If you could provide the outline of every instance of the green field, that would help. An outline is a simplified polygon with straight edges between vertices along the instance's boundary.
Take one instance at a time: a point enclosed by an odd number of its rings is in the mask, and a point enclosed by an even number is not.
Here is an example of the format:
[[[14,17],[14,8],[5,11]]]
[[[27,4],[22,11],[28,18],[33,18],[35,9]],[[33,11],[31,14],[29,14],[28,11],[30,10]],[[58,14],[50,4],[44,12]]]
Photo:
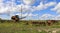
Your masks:
[[[30,24],[26,25],[26,20],[25,22],[21,21],[22,22],[17,23],[6,21],[2,23],[0,23],[0,33],[52,33],[56,31],[56,33],[60,33],[60,23],[56,23],[50,26],[46,25],[47,26],[40,25],[36,25]],[[29,21],[29,23],[30,23],[30,22]]]

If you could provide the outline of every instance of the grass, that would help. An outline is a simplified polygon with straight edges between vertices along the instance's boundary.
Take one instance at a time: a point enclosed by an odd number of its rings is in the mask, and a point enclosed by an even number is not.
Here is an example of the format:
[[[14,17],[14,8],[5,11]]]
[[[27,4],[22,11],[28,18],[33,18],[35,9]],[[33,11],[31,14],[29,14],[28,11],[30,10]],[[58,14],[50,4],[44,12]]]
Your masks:
[[[12,22],[10,23],[6,22],[4,23],[0,23],[0,33],[50,33],[46,31],[49,30],[50,28],[50,30],[53,28],[60,28],[60,24],[55,24],[50,26],[46,26],[34,25],[28,24],[30,25],[26,25],[25,22],[14,23]],[[52,32],[53,31],[51,31],[51,32]],[[58,32],[59,32],[59,31],[58,30]]]

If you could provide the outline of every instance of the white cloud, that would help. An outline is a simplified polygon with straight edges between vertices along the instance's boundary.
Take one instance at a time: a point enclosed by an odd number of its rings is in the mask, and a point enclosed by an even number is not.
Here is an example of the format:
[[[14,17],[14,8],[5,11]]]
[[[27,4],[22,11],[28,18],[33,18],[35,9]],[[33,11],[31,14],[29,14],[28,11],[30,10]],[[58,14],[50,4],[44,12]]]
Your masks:
[[[23,0],[24,4],[29,5],[33,5],[31,4],[35,3],[35,0]]]
[[[40,20],[54,20],[54,17],[56,16],[49,14],[42,14],[44,15],[40,16]]]
[[[39,20],[60,20],[60,15],[54,16],[56,15],[48,14],[43,14],[43,15],[39,17]],[[38,19],[37,15],[38,17],[38,14],[26,13],[24,14],[22,14],[22,17],[27,16],[27,18],[22,19],[24,20],[28,20],[26,19],[30,20],[29,19],[33,20],[38,20],[37,17]],[[17,13],[16,15],[19,15],[21,17],[21,14]],[[32,18],[35,17],[36,17],[36,19]],[[12,15],[11,14],[11,16],[12,16]]]
[[[55,7],[50,10],[55,11],[58,13],[60,13],[60,1]]]
[[[39,4],[36,8],[35,6],[35,10],[40,10],[44,9],[44,6],[42,2],[41,1],[40,6]]]
[[[33,6],[26,5],[22,5],[22,11],[30,11],[30,12],[35,10],[31,8],[33,8]]]
[[[54,6],[58,3],[54,2],[50,2],[46,4],[45,3],[45,8],[47,8],[51,6]]]
[[[22,11],[25,12],[32,12],[38,10],[43,10],[51,6],[53,6],[57,4],[55,2],[51,2],[44,4],[41,2],[40,3],[38,6],[31,6],[31,4],[32,4],[36,1],[34,0],[23,0],[24,4],[22,4],[16,5],[14,0],[8,1],[5,3],[4,4],[2,0],[0,0],[0,13],[8,13],[6,14],[10,13],[11,15],[11,16],[15,14],[11,14],[12,11],[12,13],[15,12],[20,12],[21,10],[21,5],[22,7]],[[38,14],[33,14],[31,13],[27,16],[29,17],[34,16],[38,16]],[[21,16],[26,16],[28,13],[24,14]],[[47,18],[49,16],[51,16],[49,15],[47,16],[45,17]],[[18,14],[19,16],[21,15],[19,14]]]
[[[41,20],[60,20],[60,15],[55,15],[57,16],[50,14],[44,14],[38,18]]]
[[[21,5],[22,7],[22,11],[25,12],[31,11],[29,12],[33,11],[32,6],[24,5],[25,4],[16,5],[15,3],[11,4],[13,3],[9,3],[7,4],[3,4],[1,5],[0,3],[0,13],[4,13],[13,12],[20,12],[21,10]],[[9,4],[9,5],[8,6],[8,4]]]
[[[26,13],[24,14],[22,14],[22,17],[27,16],[27,17],[38,16],[38,14]],[[15,14],[21,16],[21,14],[22,13],[19,13]]]
[[[33,14],[31,13],[27,15],[30,17],[34,16],[38,16],[38,14]]]
[[[22,17],[26,17],[25,16],[27,17],[21,20],[30,20],[28,19],[34,20],[34,18],[32,18],[38,16],[38,14],[27,13],[23,14],[22,15],[22,16],[21,15],[21,12],[19,15],[19,13],[15,14],[20,16],[18,17]],[[12,16],[12,15],[11,14],[11,16]]]
[[[21,11],[21,6],[22,6],[22,10],[23,12],[28,12],[29,11],[29,12],[32,12],[37,10],[42,10],[49,7],[53,5],[55,5],[55,2],[49,2],[49,3],[43,5],[43,3],[41,2],[40,5],[38,5],[36,8],[35,6],[25,5],[23,4],[16,5],[15,2],[11,0],[11,1],[7,1],[6,3],[3,3],[3,1],[1,1],[1,3],[0,3],[0,13],[8,13],[8,10],[9,12],[18,12],[18,11]],[[32,0],[23,0],[28,2],[30,1],[31,2]],[[33,1],[35,1],[33,0]],[[31,4],[32,4],[32,3]]]
[[[44,2],[40,2],[40,3],[36,8],[35,6],[35,10],[41,10],[49,8],[47,7],[55,6],[56,4],[56,2],[51,2],[44,4],[42,3]]]
[[[9,1],[5,3],[2,1],[0,3],[0,13],[4,13],[10,11],[11,11],[12,7],[15,3],[11,0],[12,1]]]
[[[60,15],[58,15],[54,18],[57,20],[60,20]]]
[[[26,14],[22,14],[22,17],[27,16],[28,16],[28,13],[24,13]],[[21,13],[19,14],[19,13],[15,15],[19,15],[21,17]]]

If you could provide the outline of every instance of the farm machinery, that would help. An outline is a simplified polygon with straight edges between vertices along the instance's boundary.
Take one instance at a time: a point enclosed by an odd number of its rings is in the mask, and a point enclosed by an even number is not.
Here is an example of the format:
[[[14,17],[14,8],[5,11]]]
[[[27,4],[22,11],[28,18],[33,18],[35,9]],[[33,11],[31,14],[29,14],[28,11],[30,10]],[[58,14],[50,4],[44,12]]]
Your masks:
[[[27,17],[28,16],[26,16],[19,18],[19,16],[17,15],[13,16],[12,15],[11,19],[16,22]]]

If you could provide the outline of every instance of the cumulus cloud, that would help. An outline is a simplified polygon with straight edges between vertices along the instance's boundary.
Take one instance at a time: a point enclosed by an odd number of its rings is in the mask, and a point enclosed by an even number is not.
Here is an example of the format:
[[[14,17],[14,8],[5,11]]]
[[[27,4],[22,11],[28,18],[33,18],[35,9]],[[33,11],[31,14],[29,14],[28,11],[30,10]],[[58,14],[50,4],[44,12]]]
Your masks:
[[[22,14],[22,15],[21,17],[21,12],[20,14],[18,13],[15,15],[19,15],[20,19],[22,17],[26,17],[25,16],[27,17],[21,20],[27,20],[32,19],[33,20],[35,18],[32,18],[37,16],[39,15],[37,14],[28,13]],[[32,17],[32,16],[33,16],[33,17]]]
[[[24,13],[26,14],[22,14],[22,17],[27,16],[28,16],[28,13]],[[21,12],[20,14],[18,13],[15,15],[19,15],[21,17]]]
[[[54,18],[57,20],[60,20],[60,15],[58,15]]]
[[[56,16],[49,14],[42,14],[44,15],[40,16],[40,20],[54,20],[54,17]]]
[[[1,0],[0,7],[0,13],[5,13],[12,12],[16,12],[21,11],[21,7],[22,5],[22,10],[23,12],[30,11],[30,12],[33,11],[32,7],[27,5],[22,4],[16,5],[14,1],[9,1],[5,3],[4,4]],[[2,4],[1,5],[1,3],[2,3]]]
[[[23,12],[33,12],[37,10],[41,11],[40,10],[44,10],[44,9],[47,9],[48,7],[56,5],[56,2],[49,2],[49,3],[43,4],[43,2],[40,2],[40,4],[38,6],[31,6],[35,2],[35,0],[23,0],[23,3],[19,4],[19,5],[16,5],[15,0],[11,0],[4,3],[3,0],[0,0],[0,13],[6,13],[9,14],[10,13],[12,17],[12,15],[14,15],[13,12],[21,12],[21,6],[22,6],[22,10]],[[31,16],[37,16],[38,14],[33,14],[31,13],[28,15],[30,18]],[[26,16],[28,13],[25,14],[22,14],[22,16]],[[18,14],[20,16],[20,14]],[[50,16],[48,15],[48,16]],[[24,3],[24,4],[23,3]],[[11,13],[12,13],[12,14]],[[46,18],[47,18],[47,17]]]
[[[22,10],[23,12],[30,11],[30,12],[36,11],[36,10],[42,10],[51,6],[55,5],[56,3],[55,2],[49,2],[50,3],[44,4],[41,2],[40,5],[38,5],[37,7],[36,6],[30,6],[30,5],[27,5],[27,4],[25,5],[24,4],[19,4],[19,5],[17,5],[15,4],[15,1],[13,1],[11,0],[11,1],[7,1],[6,3],[3,3],[3,1],[0,2],[0,13],[8,13],[8,10],[9,12],[18,12],[18,11],[21,11],[21,6],[22,6]],[[22,0],[28,3],[28,2],[31,2],[32,5],[32,2],[31,1],[33,0]],[[33,1],[34,1],[34,0]]]
[[[35,10],[41,10],[49,8],[47,7],[55,6],[56,4],[56,2],[51,2],[44,4],[42,3],[44,2],[40,2],[40,3],[36,8],[35,6]]]
[[[12,1],[9,1],[5,3],[2,1],[0,3],[0,13],[4,13],[10,11],[11,11],[12,8],[15,3],[11,0]]]
[[[55,11],[58,13],[60,13],[60,1],[55,7],[50,10]]]
[[[38,14],[26,13],[24,14],[22,14],[22,17],[27,16],[27,17],[38,16]],[[15,14],[21,16],[21,13],[19,14],[20,13]]]
[[[31,17],[34,16],[38,16],[38,14],[33,14],[31,13],[27,16]]]
[[[60,20],[60,15],[55,16],[57,15],[48,14],[44,14],[38,18],[41,20]]]
[[[24,4],[29,5],[33,5],[31,4],[35,3],[35,0],[23,0]]]

